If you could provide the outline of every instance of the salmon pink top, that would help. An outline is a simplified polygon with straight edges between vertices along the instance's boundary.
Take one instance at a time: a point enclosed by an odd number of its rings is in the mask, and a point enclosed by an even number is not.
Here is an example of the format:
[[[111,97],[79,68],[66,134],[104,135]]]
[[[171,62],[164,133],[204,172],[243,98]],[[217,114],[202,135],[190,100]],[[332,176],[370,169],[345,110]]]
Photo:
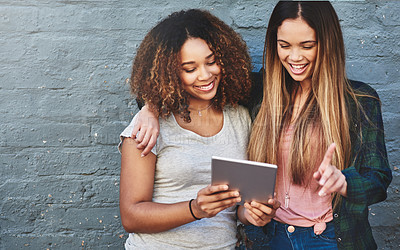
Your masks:
[[[316,234],[320,234],[326,229],[326,223],[333,219],[332,212],[332,200],[330,195],[327,195],[321,198],[318,194],[320,187],[317,181],[312,176],[313,173],[310,173],[311,184],[307,186],[293,184],[289,175],[288,162],[290,146],[293,139],[293,125],[286,128],[280,142],[280,147],[278,159],[278,167],[276,183],[276,196],[281,205],[281,206],[276,212],[275,220],[287,224],[296,226],[307,227],[314,226],[314,231]],[[319,145],[313,130],[311,141],[311,152],[314,152],[315,162],[314,171],[316,171],[323,159],[323,155],[317,154]],[[285,205],[285,197],[287,193],[288,197]]]

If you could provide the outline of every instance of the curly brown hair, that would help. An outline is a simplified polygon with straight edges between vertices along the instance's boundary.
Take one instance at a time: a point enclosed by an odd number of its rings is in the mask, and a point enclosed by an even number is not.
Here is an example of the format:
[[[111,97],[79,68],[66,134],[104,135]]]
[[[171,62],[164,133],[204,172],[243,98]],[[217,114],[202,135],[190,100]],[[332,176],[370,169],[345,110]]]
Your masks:
[[[216,95],[213,99],[213,106],[220,111],[227,105],[235,106],[240,102],[246,102],[251,86],[251,61],[246,44],[239,34],[218,18],[204,10],[192,9],[184,11],[175,12],[160,22],[146,35],[139,48],[133,63],[130,85],[132,93],[136,95],[138,99],[143,101],[158,115],[164,118],[173,113],[180,115],[185,121],[190,122],[190,113],[188,109],[189,94],[184,90],[182,81],[179,76],[181,68],[180,61],[180,51],[184,43],[190,38],[199,38],[204,40],[214,54],[217,63],[221,68],[221,80]]]

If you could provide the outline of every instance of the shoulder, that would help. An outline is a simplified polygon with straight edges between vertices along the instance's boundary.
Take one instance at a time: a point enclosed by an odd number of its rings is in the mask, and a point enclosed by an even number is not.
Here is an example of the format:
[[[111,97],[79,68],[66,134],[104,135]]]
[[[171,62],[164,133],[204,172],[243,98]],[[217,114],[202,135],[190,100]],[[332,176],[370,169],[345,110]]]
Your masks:
[[[251,128],[251,119],[248,110],[244,107],[240,105],[238,105],[234,107],[230,106],[226,106],[224,109],[225,117],[229,120],[233,127],[234,127],[239,130],[244,130],[249,131]]]
[[[227,105],[226,107],[225,105],[224,111],[227,115],[233,118],[243,117],[245,118],[250,115],[249,114],[247,108],[241,105],[233,106]]]
[[[132,119],[128,126],[124,129],[120,135],[120,141],[118,147],[118,149],[121,153],[122,145],[123,141],[127,138],[135,138],[137,134],[135,135],[132,134],[133,131],[135,126],[138,121],[139,117],[139,111]],[[160,128],[160,135],[166,131],[168,131],[169,130],[164,128],[167,127],[173,127],[173,122],[170,120],[172,119],[170,116],[166,118],[158,118],[158,120]],[[156,144],[151,151],[152,152],[156,155],[156,148],[159,143],[159,139],[160,137],[159,135],[157,138]]]
[[[377,126],[383,130],[382,118],[381,103],[380,99],[376,90],[369,85],[365,83],[359,81],[355,81],[351,80],[350,83],[355,95],[356,100],[349,98],[348,100],[349,114],[353,120],[357,123],[361,123],[366,128],[372,125],[375,127]]]
[[[124,129],[120,135],[120,141],[118,145],[118,149],[121,154],[122,150],[122,142],[123,142],[125,138],[132,138],[132,134],[134,126],[136,123],[138,115],[138,112],[132,119],[129,125]]]
[[[349,80],[350,84],[351,87],[354,93],[358,103],[360,105],[367,111],[374,107],[376,107],[374,108],[380,107],[381,104],[379,96],[375,89],[373,88],[369,85],[365,83],[359,81]],[[353,101],[350,100],[351,104],[353,107],[354,105]]]
[[[372,97],[379,99],[379,97],[375,89],[373,88],[369,85],[361,81],[349,80],[350,84],[350,85],[355,93],[356,94],[360,95],[364,95]]]
[[[123,131],[120,135],[120,137],[131,137],[133,130],[134,127],[137,121],[139,114],[140,113],[136,113],[136,114],[132,119],[130,123]]]

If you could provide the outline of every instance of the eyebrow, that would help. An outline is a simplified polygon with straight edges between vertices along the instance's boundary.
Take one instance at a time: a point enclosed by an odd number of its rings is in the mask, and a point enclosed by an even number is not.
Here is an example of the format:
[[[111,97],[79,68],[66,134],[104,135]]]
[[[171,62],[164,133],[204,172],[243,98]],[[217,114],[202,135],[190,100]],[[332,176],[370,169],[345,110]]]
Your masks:
[[[185,62],[180,65],[183,66],[189,64],[193,64],[196,62],[192,61],[188,61],[190,62]],[[205,58],[205,59],[209,59],[214,56],[214,53],[212,53]]]
[[[311,40],[306,40],[308,41],[304,41],[299,44],[312,43],[317,43],[317,41]],[[290,44],[286,41],[281,39],[280,39],[276,40],[279,42],[282,42]]]

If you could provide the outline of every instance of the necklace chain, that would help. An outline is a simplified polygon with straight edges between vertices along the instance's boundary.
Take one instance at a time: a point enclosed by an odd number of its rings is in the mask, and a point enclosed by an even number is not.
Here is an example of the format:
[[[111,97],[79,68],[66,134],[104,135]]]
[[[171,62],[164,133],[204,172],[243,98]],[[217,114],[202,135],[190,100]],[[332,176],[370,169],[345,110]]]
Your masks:
[[[283,181],[285,193],[285,208],[289,208],[290,196],[291,180],[289,174],[285,175],[285,168],[287,167],[287,163],[286,166],[282,166],[283,168]],[[289,125],[286,129],[285,137],[289,131],[290,133],[291,131],[291,125]],[[288,186],[286,184],[286,180],[288,180],[289,181]]]
[[[189,107],[188,109],[191,110],[197,111],[198,112],[198,116],[200,116],[201,118],[202,114],[201,112],[207,110],[211,107],[213,103],[211,102],[208,106],[202,109],[194,109]]]

